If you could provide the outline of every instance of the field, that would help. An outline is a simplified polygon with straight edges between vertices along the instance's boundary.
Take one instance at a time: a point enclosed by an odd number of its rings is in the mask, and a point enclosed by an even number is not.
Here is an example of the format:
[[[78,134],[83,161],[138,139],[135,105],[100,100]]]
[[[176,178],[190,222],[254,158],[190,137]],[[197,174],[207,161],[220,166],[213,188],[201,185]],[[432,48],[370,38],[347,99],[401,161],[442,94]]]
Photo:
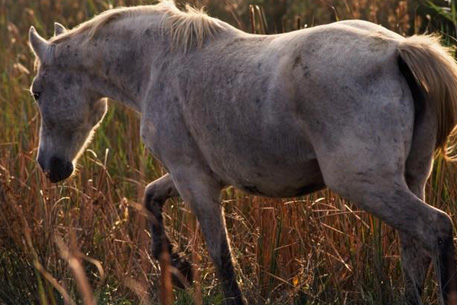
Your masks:
[[[0,0],[0,304],[44,304],[159,304],[161,295],[171,292],[162,289],[159,264],[149,255],[150,241],[146,218],[141,207],[145,185],[164,174],[164,170],[148,153],[139,137],[139,119],[136,114],[113,101],[108,114],[89,148],[81,157],[77,176],[63,183],[52,184],[46,180],[36,162],[40,116],[28,90],[34,75],[34,58],[27,45],[27,35],[30,25],[34,25],[44,37],[52,36],[54,20],[72,27],[108,8],[120,5],[149,4],[147,0]],[[397,234],[384,224],[327,190],[300,198],[277,200],[250,196],[229,187],[222,194],[229,234],[242,289],[251,304],[402,304],[403,281],[400,263]],[[404,35],[433,31],[445,32],[445,43],[454,44],[457,13],[445,2],[347,0],[343,1],[202,0],[190,2],[199,7],[205,5],[210,14],[245,30],[261,33],[283,32],[349,18],[359,18],[376,22]],[[177,198],[166,205],[165,220],[169,235],[194,264],[198,275],[194,287],[189,291],[175,289],[172,293],[174,304],[220,304],[222,296],[195,219],[185,205]],[[457,225],[457,166],[438,158],[427,186],[427,202],[450,213]],[[427,279],[424,300],[424,304],[437,304],[437,286],[432,269]]]

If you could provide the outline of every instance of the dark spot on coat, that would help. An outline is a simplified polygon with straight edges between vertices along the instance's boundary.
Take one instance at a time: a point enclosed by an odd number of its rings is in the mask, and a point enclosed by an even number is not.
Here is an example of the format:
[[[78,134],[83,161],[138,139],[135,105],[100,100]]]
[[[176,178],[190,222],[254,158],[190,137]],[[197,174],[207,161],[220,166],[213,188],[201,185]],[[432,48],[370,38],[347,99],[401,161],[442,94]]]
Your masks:
[[[294,69],[298,67],[300,64],[301,66],[301,56],[299,55],[297,56],[296,56],[293,63],[293,67],[292,68]]]
[[[167,193],[169,197],[170,196],[173,194],[174,190],[175,189],[171,187],[167,189]]]
[[[308,66],[304,66],[303,69],[303,73],[304,77],[308,77],[310,74],[309,68]]]
[[[228,47],[229,47],[235,44],[239,44],[237,43],[244,41],[244,38],[237,38],[232,40],[225,46]]]
[[[66,90],[68,90],[73,82],[74,82],[74,79],[72,75],[70,74],[69,74],[64,78],[63,83],[63,88]]]
[[[159,81],[156,85],[157,94],[160,94],[164,92],[165,88],[165,86],[163,82],[161,81]]]

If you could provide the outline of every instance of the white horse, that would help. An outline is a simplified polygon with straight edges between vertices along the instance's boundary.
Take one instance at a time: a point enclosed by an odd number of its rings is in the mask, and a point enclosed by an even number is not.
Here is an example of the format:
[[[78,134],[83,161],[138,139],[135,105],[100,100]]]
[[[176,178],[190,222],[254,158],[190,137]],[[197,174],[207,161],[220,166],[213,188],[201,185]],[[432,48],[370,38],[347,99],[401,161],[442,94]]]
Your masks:
[[[219,197],[222,188],[231,185],[253,194],[274,197],[288,197],[306,194],[327,187],[384,221],[400,232],[402,261],[406,283],[406,298],[410,304],[422,304],[421,295],[427,268],[433,259],[441,291],[441,304],[457,304],[457,284],[451,219],[443,212],[424,203],[424,185],[430,173],[434,151],[445,152],[447,140],[457,122],[457,65],[437,37],[419,36],[404,38],[380,26],[364,21],[345,21],[279,35],[256,35],[248,34],[194,9],[179,11],[171,1],[154,5],[109,10],[70,31],[57,27],[58,35],[46,41],[31,27],[29,40],[37,59],[38,71],[31,88],[42,115],[38,163],[53,183],[72,175],[75,163],[107,110],[106,97],[117,100],[141,114],[141,136],[152,153],[169,173],[147,186],[145,204],[155,217],[151,222],[154,257],[158,257],[164,251],[171,255],[171,263],[191,281],[190,264],[179,256],[164,233],[161,207],[168,198],[180,195],[197,217],[225,294],[225,304],[246,304],[236,280]]]

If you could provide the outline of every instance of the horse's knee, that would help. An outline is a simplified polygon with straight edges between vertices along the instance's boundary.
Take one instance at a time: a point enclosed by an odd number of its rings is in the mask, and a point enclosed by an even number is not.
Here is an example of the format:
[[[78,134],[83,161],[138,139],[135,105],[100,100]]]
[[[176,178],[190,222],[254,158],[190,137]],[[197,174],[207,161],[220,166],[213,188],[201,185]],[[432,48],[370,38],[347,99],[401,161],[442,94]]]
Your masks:
[[[444,212],[424,204],[422,205],[427,208],[427,213],[423,213],[419,214],[421,219],[417,218],[416,217],[412,232],[407,232],[408,235],[414,236],[415,239],[424,250],[431,256],[435,256],[440,253],[441,253],[445,247],[447,252],[447,248],[453,241],[453,224],[451,218]],[[407,226],[404,226],[398,230],[406,232]]]
[[[169,174],[167,174],[152,182],[146,186],[145,193],[145,202],[146,208],[152,212],[157,209],[156,205],[163,206],[163,203],[169,198],[177,196],[178,194],[173,182]]]
[[[437,210],[437,218],[436,220],[439,225],[440,233],[441,234],[445,237],[452,237],[453,231],[453,223],[451,217],[443,211]]]
[[[439,210],[435,210],[435,215],[433,215],[430,224],[430,230],[429,234],[432,235],[427,238],[430,242],[430,250],[440,252],[443,247],[446,247],[447,243],[452,243],[453,237],[453,224],[451,218],[444,212]]]
[[[146,186],[145,193],[145,198],[146,202],[156,201],[163,202],[169,198],[174,197],[177,195],[176,189],[169,175],[166,175],[150,183]]]

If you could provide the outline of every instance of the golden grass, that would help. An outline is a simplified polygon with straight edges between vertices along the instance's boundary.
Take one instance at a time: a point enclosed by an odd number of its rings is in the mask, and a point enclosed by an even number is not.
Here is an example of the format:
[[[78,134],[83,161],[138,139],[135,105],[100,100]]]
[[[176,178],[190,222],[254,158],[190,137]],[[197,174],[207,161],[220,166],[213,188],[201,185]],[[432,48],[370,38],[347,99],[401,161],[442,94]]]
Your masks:
[[[64,183],[53,185],[46,181],[35,162],[39,121],[37,109],[27,91],[33,75],[33,57],[26,44],[27,30],[33,23],[42,34],[52,35],[54,20],[69,25],[76,25],[109,6],[109,1],[86,0],[83,4],[68,0],[18,0],[0,2],[0,269],[0,304],[158,304],[160,299],[165,304],[219,304],[221,299],[216,279],[195,220],[187,208],[178,199],[167,203],[165,221],[171,237],[196,265],[197,282],[190,292],[174,291],[159,288],[169,280],[160,278],[159,265],[149,254],[150,238],[141,204],[145,184],[164,174],[163,170],[147,153],[140,141],[138,119],[133,113],[118,105],[111,104],[111,109],[88,151],[83,154],[78,175]],[[402,283],[397,236],[392,230],[329,191],[320,192],[307,197],[290,200],[275,200],[248,196],[229,188],[222,193],[233,251],[239,267],[239,280],[251,304],[401,304]],[[335,11],[340,19],[352,16],[384,20],[407,27],[404,14],[406,1],[385,1],[381,2],[357,1],[334,2],[334,11],[324,1],[307,7],[306,13],[298,21],[287,10],[286,30],[335,18]],[[457,168],[438,159],[427,190],[428,202],[447,211],[455,219],[457,208]],[[246,31],[250,28],[248,2],[232,1],[220,2],[220,12],[233,16]],[[251,12],[258,21],[250,25],[258,32],[268,32],[269,25],[260,16],[272,16],[267,9],[252,7]],[[425,292],[425,304],[436,304],[436,283],[429,275]],[[146,1],[111,1],[112,4],[146,3]],[[206,1],[211,13],[217,11],[215,2]],[[316,19],[306,16],[314,8]],[[304,8],[294,2],[291,7]],[[129,134],[128,139],[118,136]]]

